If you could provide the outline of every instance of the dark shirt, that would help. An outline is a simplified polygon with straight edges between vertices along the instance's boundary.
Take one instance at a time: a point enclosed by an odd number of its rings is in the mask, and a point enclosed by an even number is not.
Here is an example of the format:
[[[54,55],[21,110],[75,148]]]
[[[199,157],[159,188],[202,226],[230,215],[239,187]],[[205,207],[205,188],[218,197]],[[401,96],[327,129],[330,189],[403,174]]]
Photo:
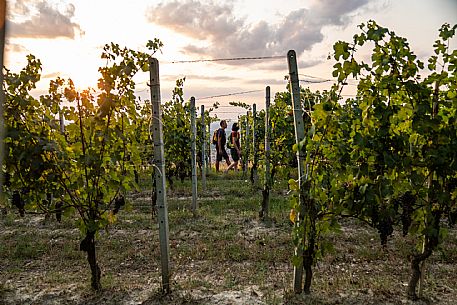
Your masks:
[[[238,148],[240,148],[240,139],[239,132],[237,131],[232,131],[230,136],[230,140],[232,145],[230,146],[232,147],[235,149]],[[235,137],[235,141],[236,147],[233,147],[233,146],[232,138]]]
[[[221,147],[224,148],[226,144],[226,137],[225,130],[223,128],[219,128],[217,133],[218,139],[220,138]]]

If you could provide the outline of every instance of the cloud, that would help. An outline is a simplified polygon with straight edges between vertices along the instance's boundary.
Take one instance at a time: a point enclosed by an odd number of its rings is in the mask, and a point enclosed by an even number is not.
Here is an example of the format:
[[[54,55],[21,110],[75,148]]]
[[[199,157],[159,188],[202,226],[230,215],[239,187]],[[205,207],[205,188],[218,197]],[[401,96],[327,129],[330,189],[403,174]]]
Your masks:
[[[370,1],[364,0],[336,1],[331,0],[315,0],[312,5],[313,14],[318,24],[324,24],[344,26],[350,21],[350,14],[354,12],[358,9],[363,7]]]
[[[185,52],[216,58],[229,57],[285,55],[289,49],[295,49],[298,55],[302,54],[305,50],[309,50],[316,44],[323,40],[322,29],[327,26],[346,26],[351,19],[351,15],[368,4],[369,0],[349,0],[343,1],[321,0],[315,0],[309,8],[302,8],[291,12],[287,15],[277,24],[270,24],[265,21],[249,24],[246,18],[235,16],[232,1],[227,4],[204,3],[193,0],[175,0],[165,2],[149,8],[146,15],[148,21],[201,41],[204,47],[193,44],[184,47]]]
[[[270,61],[262,61],[258,63],[252,62],[251,63],[252,67],[256,69],[256,70],[275,71],[284,71],[288,74],[288,65],[286,57],[284,55],[284,59],[280,60]],[[299,70],[315,66],[324,62],[324,59],[314,58],[310,58],[305,61],[303,60],[299,60],[297,64],[299,69]]]
[[[243,25],[241,20],[237,20],[232,14],[232,5],[206,5],[194,0],[186,0],[184,1],[171,1],[158,4],[156,7],[150,7],[146,13],[147,20],[171,29],[177,32],[194,37],[198,39],[208,39],[219,40],[235,31]]]
[[[7,40],[5,45],[5,49],[7,52],[14,53],[27,53],[28,51],[26,47],[20,44],[9,42],[11,41]]]
[[[29,4],[27,0],[26,1],[22,0],[19,0],[15,2],[13,8],[11,9],[15,12],[14,13],[25,16],[26,15],[30,14]]]
[[[284,85],[284,87],[287,85],[288,81],[284,79],[273,79],[269,78],[271,79],[259,79],[249,80],[245,82],[247,83],[262,86],[269,85],[267,86],[274,85]]]
[[[186,79],[191,80],[201,80],[205,81],[208,80],[212,80],[221,82],[238,81],[239,81],[239,78],[237,77],[224,76],[212,75],[202,75],[193,74],[189,75],[186,75]]]
[[[45,1],[17,0],[12,8],[10,22],[9,20],[8,29],[10,37],[31,38],[46,38],[50,39],[55,38],[67,38],[74,39],[77,33],[83,35],[84,33],[78,24],[71,21],[71,18],[74,16],[75,8],[73,4],[68,4],[62,13],[58,8],[52,6]],[[28,18],[24,20],[23,16],[27,16]],[[21,18],[15,18],[15,16],[20,16]]]
[[[61,74],[60,72],[52,72],[47,74],[46,74],[41,77],[44,79],[54,79],[62,75]]]

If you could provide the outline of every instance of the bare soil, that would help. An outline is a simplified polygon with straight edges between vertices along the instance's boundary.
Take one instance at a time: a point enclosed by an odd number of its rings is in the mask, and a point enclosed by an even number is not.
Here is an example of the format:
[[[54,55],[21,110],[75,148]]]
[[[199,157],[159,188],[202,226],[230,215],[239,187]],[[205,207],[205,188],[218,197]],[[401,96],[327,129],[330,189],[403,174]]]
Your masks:
[[[199,194],[199,215],[195,218],[190,210],[191,199],[189,184],[175,185],[175,189],[168,191],[170,237],[171,295],[161,294],[161,281],[158,227],[150,206],[150,191],[129,194],[130,206],[120,212],[116,224],[101,232],[97,238],[98,261],[102,268],[102,291],[96,293],[90,289],[90,272],[84,253],[79,251],[80,233],[75,224],[76,217],[66,217],[61,224],[52,219],[45,222],[44,216],[27,214],[23,219],[12,210],[0,217],[0,305],[7,304],[188,304],[441,304],[446,305],[457,304],[457,279],[455,275],[457,258],[457,231],[448,227],[448,236],[438,251],[427,261],[423,298],[415,303],[406,299],[406,288],[409,277],[408,257],[416,244],[411,237],[404,238],[396,231],[385,249],[381,247],[376,231],[355,220],[343,220],[341,232],[322,237],[330,247],[315,267],[311,296],[295,295],[292,291],[293,267],[291,261],[293,250],[291,239],[291,225],[288,219],[289,203],[280,184],[272,194],[271,205],[272,220],[267,223],[260,222],[257,217],[261,196],[260,191],[252,188],[245,180],[231,175],[208,182],[208,190]]]

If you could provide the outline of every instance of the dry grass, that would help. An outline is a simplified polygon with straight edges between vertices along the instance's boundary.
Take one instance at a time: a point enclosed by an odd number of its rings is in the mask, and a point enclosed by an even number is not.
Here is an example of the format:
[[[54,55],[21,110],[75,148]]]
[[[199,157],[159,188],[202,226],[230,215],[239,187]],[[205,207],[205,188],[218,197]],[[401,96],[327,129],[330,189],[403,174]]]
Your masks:
[[[415,241],[396,235],[389,241],[387,249],[383,249],[374,230],[355,221],[342,222],[342,232],[329,235],[324,239],[334,247],[315,267],[312,296],[296,296],[291,291],[293,269],[291,262],[293,247],[290,238],[291,227],[288,221],[288,201],[284,193],[285,185],[278,184],[272,195],[272,222],[267,225],[256,220],[262,194],[238,175],[222,175],[208,178],[208,191],[200,193],[199,217],[194,218],[189,208],[191,199],[189,182],[175,184],[175,190],[168,190],[169,211],[172,295],[164,296],[160,294],[160,259],[157,224],[152,218],[148,191],[129,195],[131,207],[120,213],[116,224],[99,234],[97,245],[99,262],[102,267],[102,291],[94,294],[89,287],[89,271],[84,253],[78,251],[80,234],[74,225],[74,219],[66,219],[60,224],[53,221],[44,224],[41,217],[27,215],[23,220],[13,213],[0,217],[0,304],[274,304],[409,304],[404,294],[409,273],[407,259]],[[457,304],[457,278],[454,274],[457,257],[457,233],[450,229],[447,241],[428,261],[423,304]]]

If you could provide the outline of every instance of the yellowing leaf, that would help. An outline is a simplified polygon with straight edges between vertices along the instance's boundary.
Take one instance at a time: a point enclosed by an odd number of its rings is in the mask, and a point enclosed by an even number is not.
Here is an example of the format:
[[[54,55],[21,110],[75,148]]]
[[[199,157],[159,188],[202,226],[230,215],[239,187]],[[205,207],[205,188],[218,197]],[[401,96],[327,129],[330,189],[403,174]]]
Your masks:
[[[145,63],[141,68],[143,72],[148,72],[149,70],[149,64],[147,63]]]
[[[292,148],[293,152],[297,152],[298,150],[298,145],[297,144],[293,144]]]
[[[297,181],[293,179],[289,179],[288,184],[289,182],[289,188],[294,191],[298,191],[299,190],[299,186]]]
[[[290,221],[295,224],[296,218],[297,217],[295,209],[291,209],[289,217]]]
[[[113,214],[112,211],[108,214],[107,219],[109,223],[109,224],[113,224],[116,220],[117,219],[116,215]]]
[[[449,92],[448,90],[447,97],[450,99],[452,99],[456,97],[457,96],[457,92],[455,91],[450,90]]]

